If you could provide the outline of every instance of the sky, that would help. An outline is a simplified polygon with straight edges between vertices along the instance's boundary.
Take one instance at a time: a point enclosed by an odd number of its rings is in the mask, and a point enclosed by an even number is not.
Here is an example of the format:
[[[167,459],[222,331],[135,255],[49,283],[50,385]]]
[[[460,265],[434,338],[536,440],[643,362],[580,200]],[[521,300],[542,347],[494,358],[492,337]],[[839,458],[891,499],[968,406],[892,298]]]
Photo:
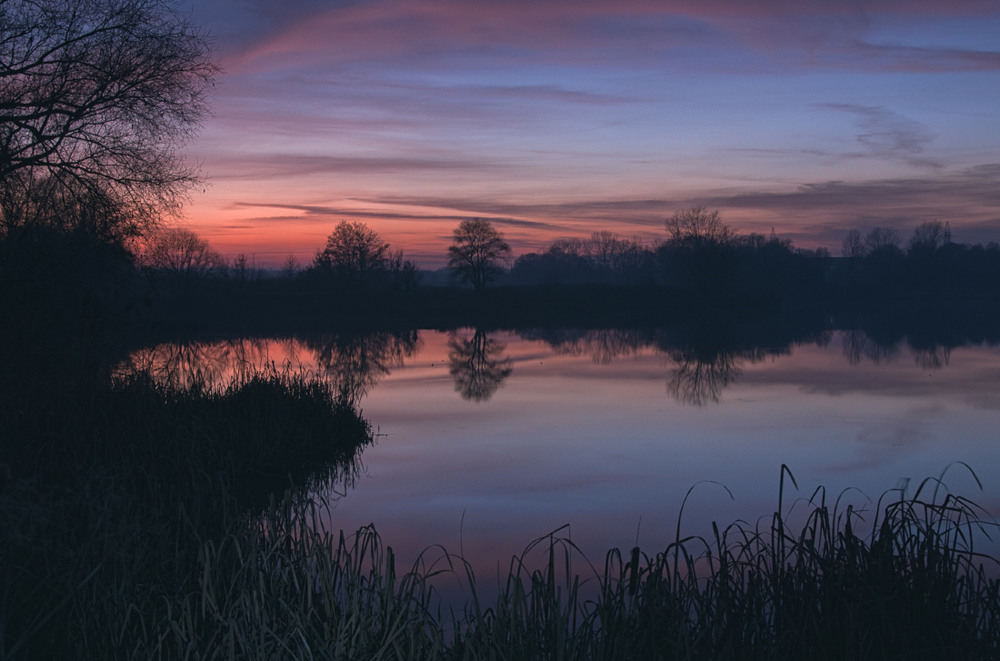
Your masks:
[[[260,266],[280,266],[290,255],[306,266],[339,221],[363,221],[425,269],[443,266],[452,231],[463,218],[488,218],[508,237],[515,255],[543,249],[553,240],[608,230],[649,243],[665,239],[664,220],[676,211],[698,205],[717,210],[737,232],[775,232],[802,248],[826,247],[837,256],[847,230],[893,227],[906,239],[921,221],[949,221],[954,240],[964,243],[1000,241],[1000,3],[996,0],[601,0],[184,0],[193,20],[209,34],[221,69],[212,96],[213,112],[186,150],[207,182],[192,194],[181,222],[199,233],[228,258],[244,252]]]

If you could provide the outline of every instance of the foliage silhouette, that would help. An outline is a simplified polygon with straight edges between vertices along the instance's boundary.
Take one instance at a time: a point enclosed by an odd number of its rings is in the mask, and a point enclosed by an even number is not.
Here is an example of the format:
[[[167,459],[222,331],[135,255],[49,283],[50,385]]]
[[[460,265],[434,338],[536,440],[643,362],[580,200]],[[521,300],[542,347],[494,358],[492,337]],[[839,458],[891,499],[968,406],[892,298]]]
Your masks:
[[[199,181],[178,153],[207,112],[206,98],[217,70],[210,58],[208,40],[187,20],[175,4],[166,0],[7,0],[0,5],[0,185],[0,235],[28,225],[75,222],[77,227],[93,229],[95,209],[101,238],[121,243],[146,232],[165,215],[176,211],[185,192]],[[65,209],[77,206],[77,214],[51,214],[52,202]]]
[[[160,274],[177,280],[184,281],[204,278],[213,275],[224,275],[226,271],[225,261],[219,253],[212,249],[208,242],[192,230],[184,228],[170,228],[158,231],[149,236],[141,256],[143,266]]]
[[[501,273],[501,264],[508,259],[511,253],[511,247],[500,232],[487,219],[464,219],[453,232],[453,240],[448,249],[448,266],[455,279],[470,284],[477,290],[481,290]]]
[[[389,243],[384,241],[376,232],[363,223],[341,221],[329,236],[325,246],[315,257],[312,268],[314,272],[331,279],[340,287],[362,293],[375,288],[388,287],[411,290],[416,284],[416,267],[412,262],[403,259],[401,251],[393,252]]]

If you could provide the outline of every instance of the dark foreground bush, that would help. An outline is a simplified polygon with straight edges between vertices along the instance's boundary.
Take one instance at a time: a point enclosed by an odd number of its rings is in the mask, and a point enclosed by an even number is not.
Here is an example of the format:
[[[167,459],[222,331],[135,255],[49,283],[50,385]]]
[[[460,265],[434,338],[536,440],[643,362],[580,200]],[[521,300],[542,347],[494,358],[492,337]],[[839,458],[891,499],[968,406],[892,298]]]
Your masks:
[[[512,564],[496,594],[486,594],[468,563],[442,550],[430,550],[411,568],[398,567],[393,553],[370,527],[349,536],[329,528],[327,506],[314,495],[353,478],[359,451],[373,439],[369,426],[346,401],[321,383],[292,378],[272,371],[250,373],[224,389],[167,387],[142,374],[128,374],[103,387],[32,389],[30,398],[7,390],[0,421],[6,434],[0,474],[0,659],[69,658],[124,659],[980,659],[1000,658],[1000,586],[995,559],[979,554],[976,543],[995,527],[972,501],[947,491],[940,478],[927,480],[912,493],[889,491],[867,512],[829,503],[819,490],[793,524],[781,494],[776,513],[755,525],[736,523],[703,537],[680,538],[656,555],[612,550],[596,569],[558,531],[531,544]],[[465,584],[464,598],[444,601],[441,585]]]
[[[359,451],[373,440],[369,425],[325,384],[292,377],[272,369],[247,373],[227,387],[212,391],[202,386],[185,389],[162,385],[143,373],[129,373],[104,386],[67,387],[55,380],[46,394],[34,387],[26,397],[7,390],[0,428],[5,432],[0,479],[0,658],[146,658],[146,635],[164,635],[158,625],[171,626],[179,604],[198,587],[205,544],[235,534],[250,538],[274,493],[305,494],[313,487],[352,480]],[[182,649],[173,647],[170,656],[185,656]]]
[[[183,540],[195,553],[180,553],[175,566],[144,574],[126,566],[67,587],[59,618],[76,627],[75,655],[97,658],[390,659],[985,659],[998,658],[1000,603],[997,580],[989,572],[997,563],[975,552],[972,538],[983,533],[979,509],[967,499],[941,491],[933,479],[911,494],[889,492],[863,519],[859,511],[828,506],[818,491],[804,522],[793,531],[779,513],[759,525],[714,526],[711,538],[680,538],[656,556],[610,551],[601,570],[591,567],[569,540],[554,534],[538,540],[512,561],[508,577],[495,598],[481,595],[472,570],[462,560],[439,549],[427,551],[408,572],[397,567],[394,554],[370,527],[350,536],[324,531],[325,505],[290,497],[270,505],[264,513],[213,537]],[[463,608],[443,608],[435,583],[457,574],[467,585],[467,600]],[[572,564],[588,568],[578,574]]]

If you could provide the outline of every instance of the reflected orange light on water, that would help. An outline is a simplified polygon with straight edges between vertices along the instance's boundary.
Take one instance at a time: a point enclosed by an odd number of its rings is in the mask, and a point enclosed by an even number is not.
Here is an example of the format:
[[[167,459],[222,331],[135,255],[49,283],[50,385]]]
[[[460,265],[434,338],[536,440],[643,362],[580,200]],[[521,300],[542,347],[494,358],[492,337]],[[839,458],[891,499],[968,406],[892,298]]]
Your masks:
[[[334,383],[347,378],[361,410],[379,434],[376,444],[363,452],[363,471],[354,486],[335,498],[326,525],[349,532],[372,523],[403,562],[413,562],[425,548],[439,544],[491,575],[534,539],[560,529],[593,561],[602,562],[607,549],[636,545],[653,554],[673,541],[684,494],[695,487],[683,511],[682,534],[709,534],[711,520],[724,525],[741,518],[752,523],[776,508],[781,464],[789,466],[800,488],[785,487],[790,504],[824,485],[831,499],[853,486],[873,500],[908,477],[914,484],[960,461],[975,469],[986,490],[980,493],[968,471],[955,464],[945,478],[949,488],[1000,514],[1000,451],[994,439],[1000,424],[1000,349],[988,346],[955,347],[934,358],[904,346],[893,352],[858,351],[859,339],[842,332],[780,350],[737,353],[723,363],[728,378],[714,381],[704,365],[693,371],[706,377],[711,389],[696,396],[683,390],[705,385],[677,379],[678,372],[692,373],[685,352],[658,346],[653,336],[617,331],[553,334],[499,332],[483,334],[489,343],[477,342],[474,328],[455,331],[248,341],[155,348],[134,357],[169,373],[236,375],[249,362],[294,366]],[[482,370],[477,378],[462,370]]]

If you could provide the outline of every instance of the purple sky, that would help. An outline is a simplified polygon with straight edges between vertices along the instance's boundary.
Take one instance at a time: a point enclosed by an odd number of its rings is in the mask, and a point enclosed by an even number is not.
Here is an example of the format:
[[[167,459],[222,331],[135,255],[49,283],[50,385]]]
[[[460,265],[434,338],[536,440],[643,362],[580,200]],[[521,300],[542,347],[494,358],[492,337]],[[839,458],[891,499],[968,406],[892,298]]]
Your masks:
[[[664,238],[663,220],[676,210],[696,205],[720,209],[726,221],[740,231],[776,232],[803,247],[827,246],[835,255],[847,229],[893,226],[905,237],[923,220],[950,221],[957,242],[1000,241],[1000,4],[995,0],[749,1],[375,0],[328,2],[317,0],[187,0],[194,20],[211,33],[222,68],[214,94],[214,113],[188,151],[201,165],[210,186],[194,195],[184,221],[229,256],[246,251],[260,264],[280,264],[290,253],[305,265],[339,220],[363,220],[424,267],[441,266],[452,228],[464,217],[492,219],[513,243],[515,255],[540,248],[552,240],[607,229],[652,241]]]

